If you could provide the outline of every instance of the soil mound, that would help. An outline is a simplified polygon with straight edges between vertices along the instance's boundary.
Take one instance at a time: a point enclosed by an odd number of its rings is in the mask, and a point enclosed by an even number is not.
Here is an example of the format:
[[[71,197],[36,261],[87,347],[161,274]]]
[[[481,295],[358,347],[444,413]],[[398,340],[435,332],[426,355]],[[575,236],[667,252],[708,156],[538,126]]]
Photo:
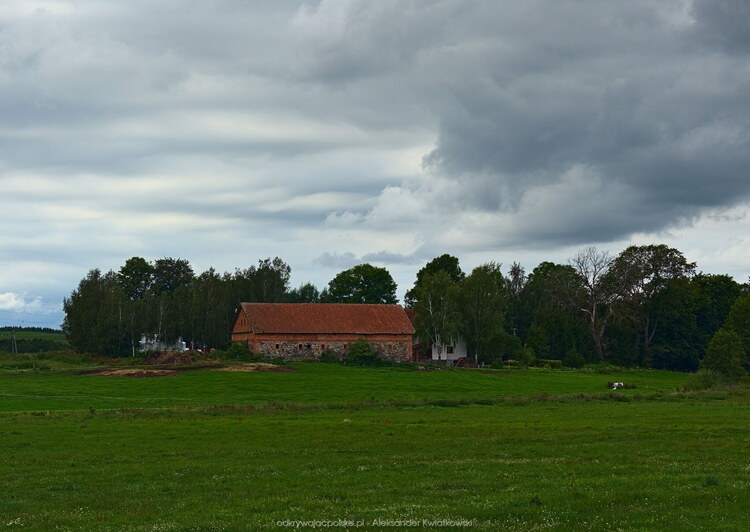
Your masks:
[[[297,369],[287,366],[282,366],[266,363],[259,362],[257,363],[247,363],[230,365],[222,367],[216,369],[216,371],[245,372],[293,372]]]
[[[168,350],[164,351],[155,351],[148,354],[144,360],[144,363],[148,365],[191,365],[196,361],[196,357],[189,352],[185,352],[173,350]]]

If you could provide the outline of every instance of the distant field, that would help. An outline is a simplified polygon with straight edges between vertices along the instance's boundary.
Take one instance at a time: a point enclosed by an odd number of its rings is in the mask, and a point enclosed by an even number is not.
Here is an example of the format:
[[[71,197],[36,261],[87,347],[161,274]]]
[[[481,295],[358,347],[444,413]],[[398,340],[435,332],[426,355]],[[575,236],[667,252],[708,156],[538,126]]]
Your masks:
[[[475,400],[540,394],[604,393],[608,381],[620,381],[636,386],[636,389],[617,391],[622,394],[665,392],[675,391],[688,376],[682,373],[655,371],[625,371],[609,374],[546,370],[529,370],[525,371],[448,369],[436,371],[418,371],[395,368],[369,368],[308,363],[293,366],[298,370],[292,373],[233,373],[203,370],[184,372],[175,377],[138,379],[60,373],[26,372],[0,373],[0,411],[105,409],[258,404],[272,401],[283,403],[337,403],[398,400],[411,401],[465,398]]]
[[[0,442],[0,525],[26,529],[99,530],[292,530],[290,521],[355,522],[349,526],[324,528],[358,530],[746,530],[750,503],[750,389],[744,388],[696,394],[673,394],[686,375],[653,371],[606,374],[558,371],[481,372],[469,370],[422,372],[391,368],[361,368],[301,363],[295,373],[186,372],[176,377],[135,379],[68,374],[0,373]],[[604,386],[611,379],[636,384],[638,388],[608,394]]]
[[[44,352],[70,349],[70,346],[65,335],[61,333],[41,332],[18,330],[15,333],[17,348],[19,353],[32,352]],[[12,352],[12,343],[13,331],[0,331],[0,352]]]
[[[66,336],[61,331],[60,333],[38,332],[32,332],[20,330],[15,332],[15,334],[17,339],[42,339],[51,340],[67,344]],[[5,339],[11,339],[12,335],[12,331],[0,331],[0,340]]]

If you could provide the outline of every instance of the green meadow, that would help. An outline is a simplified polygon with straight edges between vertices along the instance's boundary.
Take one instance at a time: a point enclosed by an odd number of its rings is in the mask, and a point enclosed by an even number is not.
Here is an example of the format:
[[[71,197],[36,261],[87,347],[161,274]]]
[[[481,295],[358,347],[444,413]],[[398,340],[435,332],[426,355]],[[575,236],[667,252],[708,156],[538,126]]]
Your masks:
[[[678,392],[686,374],[654,371],[500,371],[462,370],[420,371],[403,368],[367,368],[308,363],[289,373],[248,373],[195,370],[164,378],[126,378],[78,374],[79,371],[0,371],[0,528],[67,530],[253,530],[302,529],[395,530],[747,530],[750,523],[750,389],[743,387],[697,393]],[[617,380],[636,387],[610,393],[605,383]]]

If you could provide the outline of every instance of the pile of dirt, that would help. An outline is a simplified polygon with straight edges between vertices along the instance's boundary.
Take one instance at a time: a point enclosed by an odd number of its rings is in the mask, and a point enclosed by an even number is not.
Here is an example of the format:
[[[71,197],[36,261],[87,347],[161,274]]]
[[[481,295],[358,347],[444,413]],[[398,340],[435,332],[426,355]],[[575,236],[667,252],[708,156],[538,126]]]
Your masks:
[[[161,377],[169,377],[177,375],[177,372],[172,370],[152,369],[143,369],[132,368],[128,369],[106,369],[88,373],[90,374],[100,376],[123,377],[138,378]]]
[[[163,351],[155,351],[148,354],[143,362],[148,365],[191,365],[196,361],[196,357],[189,352],[178,351],[174,350],[167,350]]]
[[[245,372],[293,372],[297,370],[289,366],[282,366],[266,363],[259,362],[257,363],[249,363],[235,364],[221,367],[216,369],[216,371]]]

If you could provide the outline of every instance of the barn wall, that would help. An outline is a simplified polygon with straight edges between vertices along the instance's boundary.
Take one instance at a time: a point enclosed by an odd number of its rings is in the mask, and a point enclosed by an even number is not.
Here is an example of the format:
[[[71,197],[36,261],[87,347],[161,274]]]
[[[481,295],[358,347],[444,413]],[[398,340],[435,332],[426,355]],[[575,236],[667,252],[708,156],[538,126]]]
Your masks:
[[[331,350],[341,357],[345,357],[348,351],[348,346],[352,343],[362,339],[368,341],[379,353],[382,358],[398,362],[409,362],[412,357],[412,340],[410,335],[273,335],[268,334],[260,335],[254,335],[250,334],[247,339],[243,338],[237,341],[247,341],[249,347],[253,352],[270,358],[275,357],[282,357],[286,360],[318,360],[323,350]]]

